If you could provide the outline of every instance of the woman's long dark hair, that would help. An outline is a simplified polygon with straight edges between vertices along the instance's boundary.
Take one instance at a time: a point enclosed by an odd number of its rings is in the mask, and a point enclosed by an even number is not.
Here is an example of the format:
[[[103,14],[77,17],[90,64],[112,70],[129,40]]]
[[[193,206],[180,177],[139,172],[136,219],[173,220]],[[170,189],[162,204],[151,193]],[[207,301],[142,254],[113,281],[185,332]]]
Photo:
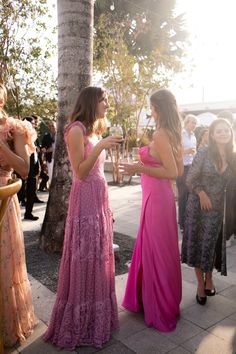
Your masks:
[[[216,127],[220,124],[223,123],[228,126],[229,129],[231,133],[231,137],[229,142],[228,142],[225,147],[226,161],[230,167],[233,159],[234,142],[233,144],[233,132],[230,124],[227,120],[222,118],[219,118],[214,121],[211,124],[209,128],[209,154],[216,166],[219,172],[221,169],[223,164],[222,159],[220,154],[216,143],[213,137],[214,132]]]
[[[95,132],[99,134],[103,133],[106,127],[105,128],[104,120],[101,119],[101,122],[95,123],[97,120],[97,116],[96,116],[98,104],[102,98],[105,91],[102,88],[98,87],[89,86],[81,90],[78,97],[73,111],[70,117],[70,122],[78,121],[82,122],[86,129],[86,134],[89,135]]]
[[[181,133],[182,129],[181,120],[177,105],[176,100],[173,94],[169,90],[165,89],[160,89],[150,97],[150,102],[154,107],[157,113],[159,114],[158,127],[165,129],[169,137],[173,147],[174,152],[175,150],[176,152],[181,145]]]

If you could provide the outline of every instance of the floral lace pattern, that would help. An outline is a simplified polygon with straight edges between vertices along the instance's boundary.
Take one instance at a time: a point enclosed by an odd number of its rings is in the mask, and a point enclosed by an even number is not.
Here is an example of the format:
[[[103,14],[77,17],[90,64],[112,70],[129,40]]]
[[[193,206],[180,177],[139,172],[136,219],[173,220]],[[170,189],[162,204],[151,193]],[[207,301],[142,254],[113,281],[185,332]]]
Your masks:
[[[49,340],[61,348],[72,350],[77,346],[87,345],[100,347],[110,339],[112,332],[118,328],[118,318],[115,287],[114,257],[112,243],[113,230],[112,213],[109,207],[107,185],[103,171],[104,153],[101,153],[97,162],[87,178],[81,182],[74,174],[70,195],[68,213],[66,222],[63,253],[60,266],[57,296],[48,329],[44,336],[44,340]],[[85,147],[85,155],[89,154],[95,144],[87,138],[87,143]],[[81,127],[84,133],[84,128],[81,123],[75,122]]]

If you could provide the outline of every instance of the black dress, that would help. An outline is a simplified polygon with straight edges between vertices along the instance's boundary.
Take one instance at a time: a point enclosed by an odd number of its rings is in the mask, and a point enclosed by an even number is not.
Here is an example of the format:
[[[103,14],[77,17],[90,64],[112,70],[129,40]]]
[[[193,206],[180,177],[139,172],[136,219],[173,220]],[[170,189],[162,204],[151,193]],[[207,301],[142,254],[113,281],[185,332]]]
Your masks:
[[[216,247],[215,268],[223,275],[227,275],[226,262],[226,249],[225,251],[226,240],[230,239],[232,235],[236,235],[236,154],[234,153],[230,166],[231,170],[233,171],[233,175],[230,179],[226,187],[225,193],[224,208],[224,212],[223,221],[220,233],[218,238]]]
[[[195,157],[192,165],[187,176],[186,183],[190,191],[189,197],[187,202],[183,237],[182,248],[182,262],[194,267],[198,267],[204,272],[209,272],[213,270],[215,262],[217,241],[221,232],[223,220],[224,210],[225,191],[227,186],[232,178],[233,174],[229,165],[223,173],[218,173],[208,153],[208,148],[203,148],[198,151]],[[211,211],[201,210],[199,197],[197,193],[202,190],[205,191],[212,203]],[[222,257],[221,262],[222,274],[226,273],[226,258]],[[225,254],[225,243],[221,237],[221,252]]]

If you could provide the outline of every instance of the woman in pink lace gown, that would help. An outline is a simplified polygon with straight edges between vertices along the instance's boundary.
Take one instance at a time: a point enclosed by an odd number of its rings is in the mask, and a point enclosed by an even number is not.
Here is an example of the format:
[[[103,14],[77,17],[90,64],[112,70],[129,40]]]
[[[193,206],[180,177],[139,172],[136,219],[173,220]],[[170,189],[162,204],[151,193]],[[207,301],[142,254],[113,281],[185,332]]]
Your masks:
[[[157,123],[157,128],[153,135],[151,144],[140,149],[140,162],[129,166],[121,166],[127,173],[141,173],[142,195],[142,209],[139,229],[130,267],[123,305],[126,309],[136,312],[143,310],[146,324],[164,332],[173,331],[176,327],[177,318],[179,314],[179,307],[181,299],[181,276],[175,201],[172,189],[172,180],[183,172],[181,141],[181,123],[174,96],[168,90],[162,89],[150,96],[152,115]]]
[[[21,342],[32,333],[33,328],[37,322],[35,317],[33,308],[30,284],[27,275],[25,259],[24,241],[21,223],[21,214],[17,196],[15,195],[11,200],[5,215],[1,232],[0,253],[1,264],[0,271],[0,299],[2,306],[2,312],[1,325],[3,329],[3,338],[4,346],[12,346],[18,342]],[[13,169],[24,178],[26,178],[29,170],[29,156],[35,149],[33,142],[36,138],[36,133],[33,129],[30,123],[8,117],[3,108],[7,98],[7,93],[4,86],[0,84],[0,186],[6,185],[8,180],[11,176]]]
[[[107,185],[103,170],[105,155],[104,149],[117,145],[119,140],[115,137],[108,137],[104,139],[99,139],[108,105],[106,93],[100,88],[94,87],[87,87],[80,92],[70,123],[65,130],[65,139],[73,172],[73,179],[69,202],[69,206],[66,224],[63,253],[60,268],[56,302],[54,306],[48,330],[44,336],[44,340],[49,340],[59,347],[73,350],[77,346],[91,346],[100,347],[110,339],[112,332],[118,328],[118,322],[117,305],[115,291],[114,263],[113,244],[112,240],[113,232],[112,214],[109,206]]]

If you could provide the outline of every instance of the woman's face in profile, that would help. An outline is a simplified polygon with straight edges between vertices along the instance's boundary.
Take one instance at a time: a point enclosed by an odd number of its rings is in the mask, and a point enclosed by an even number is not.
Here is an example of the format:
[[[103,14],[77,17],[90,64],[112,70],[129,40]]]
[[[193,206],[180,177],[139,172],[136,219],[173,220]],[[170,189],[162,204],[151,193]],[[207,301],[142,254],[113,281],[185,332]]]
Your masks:
[[[107,113],[107,111],[109,107],[108,98],[106,94],[107,93],[104,93],[99,101],[97,108],[97,118],[100,119],[105,118],[105,117]]]
[[[154,105],[150,104],[151,115],[154,119],[155,121],[158,120],[158,114]]]
[[[222,123],[217,124],[212,134],[213,141],[214,139],[216,143],[219,144],[223,145],[229,143],[229,142],[231,138],[231,131],[227,124],[222,122]]]

